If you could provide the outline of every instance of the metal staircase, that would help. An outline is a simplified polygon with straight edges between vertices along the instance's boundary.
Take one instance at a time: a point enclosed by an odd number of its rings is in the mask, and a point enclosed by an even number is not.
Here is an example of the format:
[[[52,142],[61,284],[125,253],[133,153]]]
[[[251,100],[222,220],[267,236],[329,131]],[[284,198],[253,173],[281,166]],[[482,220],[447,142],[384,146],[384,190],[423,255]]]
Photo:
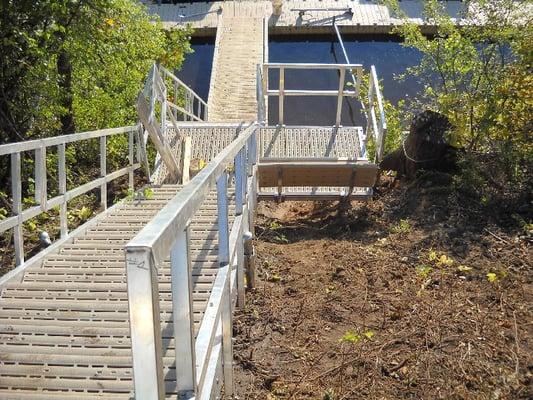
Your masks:
[[[233,392],[231,327],[232,309],[245,303],[245,274],[253,265],[244,254],[253,230],[254,212],[259,198],[318,200],[323,199],[368,199],[377,174],[377,165],[366,158],[366,142],[371,136],[377,145],[376,160],[381,158],[386,127],[375,70],[371,70],[367,105],[368,127],[341,127],[338,107],[335,125],[327,127],[284,126],[282,118],[277,125],[267,125],[266,97],[277,96],[283,119],[285,96],[336,96],[340,105],[344,96],[360,96],[360,81],[351,89],[345,88],[346,73],[362,71],[359,64],[263,64],[257,66],[258,121],[249,123],[203,122],[209,113],[207,104],[162,66],[153,65],[138,101],[140,125],[0,146],[0,156],[11,156],[13,216],[0,221],[0,231],[13,230],[17,267],[0,279],[0,399],[144,399],[183,398],[209,399],[218,397],[223,384],[226,396]],[[65,147],[68,143],[97,138],[100,142],[100,178],[67,191]],[[22,230],[24,221],[59,205],[62,237],[35,257],[25,261]],[[339,89],[325,93],[284,89],[283,70],[299,68],[332,69],[339,71]],[[150,171],[152,195],[126,199],[107,209],[107,183],[125,174],[134,190],[134,174],[142,167]],[[76,196],[98,188],[102,201],[102,213],[70,233],[66,230],[67,203]],[[21,152],[35,152],[36,207],[21,209]],[[106,139],[117,134],[128,136],[127,167],[111,172],[107,170]],[[48,198],[46,176],[46,150],[52,147],[58,148],[59,196]],[[148,139],[159,150],[155,166],[148,166],[145,148]],[[280,78],[278,89],[269,89],[268,78],[270,69],[278,69]]]

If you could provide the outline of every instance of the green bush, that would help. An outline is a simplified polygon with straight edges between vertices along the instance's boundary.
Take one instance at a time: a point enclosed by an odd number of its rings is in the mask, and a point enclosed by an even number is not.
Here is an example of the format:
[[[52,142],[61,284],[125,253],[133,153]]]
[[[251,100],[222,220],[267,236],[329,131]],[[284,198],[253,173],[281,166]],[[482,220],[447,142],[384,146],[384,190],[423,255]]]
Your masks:
[[[407,70],[407,74],[414,75],[424,83],[424,91],[417,98],[415,104],[409,104],[410,108],[428,108],[446,115],[453,126],[448,139],[451,144],[464,149],[470,160],[484,160],[477,155],[490,155],[496,169],[489,171],[485,168],[484,178],[488,182],[501,177],[500,186],[522,189],[531,184],[530,180],[533,160],[533,142],[531,133],[533,125],[533,79],[532,74],[533,48],[533,26],[524,1],[504,0],[488,1],[484,0],[470,1],[461,16],[464,22],[458,25],[445,11],[442,4],[434,0],[424,0],[424,11],[427,25],[436,25],[436,32],[431,36],[424,35],[419,25],[413,23],[403,14],[395,1],[386,1],[405,21],[394,30],[404,38],[404,45],[416,48],[423,54],[419,64]]]

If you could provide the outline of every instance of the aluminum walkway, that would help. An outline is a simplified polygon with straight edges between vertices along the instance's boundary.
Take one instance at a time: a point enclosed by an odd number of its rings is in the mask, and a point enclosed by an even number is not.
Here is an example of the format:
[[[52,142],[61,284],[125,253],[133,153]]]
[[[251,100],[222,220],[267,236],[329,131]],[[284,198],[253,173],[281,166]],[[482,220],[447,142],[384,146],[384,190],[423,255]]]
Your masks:
[[[99,399],[129,399],[133,396],[132,365],[126,277],[124,265],[124,247],[181,188],[175,185],[166,185],[154,189],[151,199],[127,201],[113,208],[102,220],[82,234],[74,237],[71,243],[63,245],[59,251],[46,257],[41,266],[27,270],[21,282],[7,284],[0,294],[0,399],[56,399],[60,398]],[[191,225],[191,244],[194,292],[194,318],[196,329],[200,324],[218,268],[218,247],[215,193],[211,193],[193,219]],[[170,264],[167,259],[159,270],[159,285],[166,391],[169,396],[177,392],[176,385],[170,275]]]
[[[253,250],[251,244],[255,207],[260,196],[281,199],[292,194],[308,200],[370,197],[378,167],[366,158],[367,138],[373,137],[378,161],[382,151],[386,128],[376,73],[373,69],[368,90],[367,127],[343,127],[339,125],[343,98],[359,96],[360,80],[351,89],[345,87],[347,75],[363,68],[357,64],[262,64],[254,67],[254,92],[247,84],[237,84],[240,95],[229,98],[236,123],[215,104],[206,104],[169,71],[156,64],[151,68],[143,91],[138,96],[137,109],[141,125],[101,130],[0,146],[0,156],[11,156],[13,216],[0,221],[0,233],[12,229],[17,268],[0,278],[0,399],[122,399],[155,400],[180,398],[203,400],[219,398],[223,384],[225,396],[233,394],[232,310],[245,305],[245,285],[253,282]],[[283,126],[284,96],[318,95],[335,96],[338,110],[329,127]],[[99,140],[100,176],[75,188],[67,189],[65,148],[77,141]],[[24,260],[24,222],[58,207],[61,238],[30,260]],[[338,90],[283,90],[284,69],[327,69],[339,71]],[[67,204],[80,194],[98,190],[102,212],[69,234]],[[135,173],[143,165],[152,187],[107,209],[107,184],[125,175],[131,190],[135,189]],[[119,135],[127,135],[126,167],[110,172],[107,167],[107,139]],[[24,209],[22,199],[24,153],[33,153],[35,192],[35,205]],[[47,151],[57,151],[59,188],[50,199],[46,157]],[[280,124],[270,127],[266,120],[266,104],[269,96],[279,97]],[[148,161],[146,144],[149,138],[158,151],[153,172]],[[268,69],[280,69],[278,89],[268,88]],[[206,116],[218,117],[226,122],[205,122]],[[177,99],[183,88],[185,103],[179,106]],[[255,122],[240,122],[248,117]]]

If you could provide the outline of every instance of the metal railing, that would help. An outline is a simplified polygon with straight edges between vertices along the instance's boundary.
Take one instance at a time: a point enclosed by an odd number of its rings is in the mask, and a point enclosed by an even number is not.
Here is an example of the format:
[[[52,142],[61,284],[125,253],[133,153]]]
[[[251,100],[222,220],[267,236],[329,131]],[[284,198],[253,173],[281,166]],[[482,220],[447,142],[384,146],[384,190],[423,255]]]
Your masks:
[[[258,154],[257,147],[257,123],[242,130],[235,140],[220,153],[186,185],[177,194],[125,248],[134,384],[136,398],[146,400],[164,398],[165,393],[163,367],[161,327],[159,309],[158,269],[163,261],[170,257],[173,324],[174,328],[177,389],[182,396],[193,396],[197,399],[210,397],[217,378],[217,366],[222,356],[224,382],[226,396],[233,393],[231,326],[233,284],[236,280],[237,302],[242,306],[244,299],[244,263],[243,232],[249,229],[252,217],[248,214],[254,207],[256,193],[255,184],[255,174]],[[189,248],[189,224],[210,192],[215,186],[217,193],[218,248],[219,269],[196,338],[194,332],[191,258]],[[235,179],[235,218],[230,230],[229,224],[228,164],[233,164]]]
[[[263,92],[266,97],[275,96],[279,98],[278,106],[279,108],[278,115],[279,119],[278,124],[284,125],[284,101],[286,96],[330,96],[337,97],[336,115],[335,122],[336,127],[340,126],[341,121],[342,105],[344,97],[358,97],[359,93],[360,81],[357,81],[353,90],[347,90],[345,87],[345,77],[347,72],[351,74],[355,69],[357,77],[361,75],[362,68],[362,64],[330,64],[308,63],[265,63],[263,66],[262,83],[263,81]],[[289,90],[285,89],[285,71],[290,69],[293,70],[335,70],[339,72],[338,90]],[[277,90],[269,88],[269,72],[272,70],[279,70],[279,85]]]
[[[164,132],[167,122],[167,116],[172,122],[181,121],[206,121],[208,117],[208,105],[198,94],[191,89],[167,69],[162,66],[157,64],[153,64],[148,74],[142,93],[149,101],[149,118],[151,123],[158,119],[161,127],[161,131]],[[158,101],[161,106],[159,110],[156,104]],[[181,106],[177,103],[183,103]],[[156,115],[158,111],[160,115]]]
[[[371,131],[373,136],[376,148],[374,160],[377,164],[382,160],[384,151],[387,126],[380,87],[375,67],[371,65],[368,87],[367,110],[367,124],[365,132],[365,139],[364,143],[363,154],[366,153],[366,145]],[[378,114],[379,120],[377,117]]]
[[[266,106],[269,97],[278,97],[278,125],[284,125],[285,105],[285,96],[326,96],[337,97],[335,127],[339,127],[341,123],[343,101],[345,96],[356,98],[361,106],[362,113],[366,118],[366,128],[359,138],[360,152],[360,157],[366,158],[366,148],[369,137],[373,137],[376,145],[375,161],[379,162],[382,158],[384,149],[384,142],[387,128],[382,97],[375,67],[371,66],[369,77],[367,98],[363,99],[361,91],[363,83],[363,68],[361,64],[325,64],[303,63],[264,63],[261,68],[258,67],[257,75],[258,85],[257,91],[258,101],[258,118],[260,122],[262,115],[268,121]],[[339,78],[337,90],[285,90],[285,70],[337,70]],[[279,71],[278,89],[269,89],[269,73],[272,69]],[[346,74],[351,74],[353,90],[346,89]]]
[[[139,125],[86,132],[2,145],[0,147],[0,156],[10,156],[11,164],[12,216],[0,221],[0,233],[13,228],[13,235],[16,267],[21,267],[25,262],[23,234],[23,223],[41,214],[59,206],[60,229],[60,237],[65,238],[69,236],[67,205],[69,201],[78,196],[100,187],[100,200],[103,211],[107,208],[107,183],[124,175],[128,175],[129,188],[134,189],[134,172],[141,164],[135,162],[134,155],[135,141],[139,142]],[[99,139],[100,157],[99,155],[100,177],[75,188],[67,190],[67,179],[66,144],[73,143],[90,139]],[[107,163],[107,138],[115,135],[128,134],[128,166],[113,172],[108,172]],[[21,165],[23,152],[34,152],[34,197],[36,205],[23,210]],[[52,198],[48,198],[47,166],[46,161],[47,148],[57,148],[58,195]],[[139,147],[137,153],[137,160],[141,159]]]
[[[208,119],[208,105],[202,98],[165,68],[157,64],[153,64],[148,74],[144,87],[137,100],[137,109],[140,120],[145,129],[144,140],[145,145],[149,136],[158,152],[156,157],[155,166],[156,171],[162,162],[164,162],[174,182],[178,182],[182,175],[182,169],[177,160],[176,155],[172,153],[172,147],[166,137],[168,119],[179,136],[178,121],[193,121],[200,122]],[[183,107],[177,104],[184,101]]]
[[[167,69],[160,65],[157,68],[161,79],[162,79],[166,86],[170,86],[172,88],[173,102],[168,101],[168,104],[172,110],[174,118],[179,121],[180,117],[185,121],[206,121],[208,117],[208,105],[197,93],[185,84],[171,72]],[[178,105],[180,94],[184,96],[184,106],[182,107]]]

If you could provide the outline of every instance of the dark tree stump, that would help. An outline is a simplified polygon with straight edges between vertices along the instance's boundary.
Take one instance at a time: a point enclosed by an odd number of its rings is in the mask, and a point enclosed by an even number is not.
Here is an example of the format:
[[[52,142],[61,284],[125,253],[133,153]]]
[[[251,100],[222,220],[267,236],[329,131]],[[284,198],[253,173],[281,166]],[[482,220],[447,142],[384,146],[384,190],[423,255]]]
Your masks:
[[[426,110],[415,117],[410,127],[409,134],[400,148],[385,156],[380,165],[381,169],[395,171],[399,174],[410,178],[414,176],[418,170],[422,169],[427,170],[438,170],[443,171],[452,169],[455,165],[455,161],[456,149],[447,142],[446,137],[446,133],[451,129],[451,125],[447,117],[434,111]]]

